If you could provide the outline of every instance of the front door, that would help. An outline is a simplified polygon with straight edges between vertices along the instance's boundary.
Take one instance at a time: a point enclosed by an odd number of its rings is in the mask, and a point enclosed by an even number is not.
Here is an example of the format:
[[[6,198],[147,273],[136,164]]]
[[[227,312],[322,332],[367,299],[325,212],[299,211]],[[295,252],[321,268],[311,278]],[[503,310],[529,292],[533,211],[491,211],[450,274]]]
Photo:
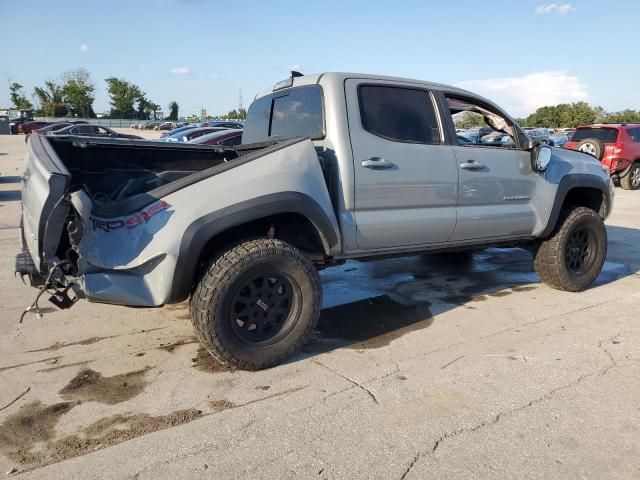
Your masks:
[[[358,249],[369,249],[442,243],[447,241],[453,232],[456,222],[456,206],[458,198],[458,168],[452,147],[445,144],[443,131],[433,94],[418,83],[414,88],[405,84],[398,86],[392,82],[350,79],[346,83],[349,129],[353,153],[355,192],[355,213]]]

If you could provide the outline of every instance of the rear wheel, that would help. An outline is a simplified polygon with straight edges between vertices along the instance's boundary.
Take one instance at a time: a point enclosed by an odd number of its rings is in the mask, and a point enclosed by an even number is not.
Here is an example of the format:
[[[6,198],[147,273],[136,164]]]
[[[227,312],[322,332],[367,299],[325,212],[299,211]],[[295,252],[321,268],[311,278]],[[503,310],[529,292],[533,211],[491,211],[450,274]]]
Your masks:
[[[229,249],[213,260],[198,285],[191,299],[192,320],[199,340],[208,351],[223,364],[249,370],[256,370],[276,365],[301,348],[317,322],[321,303],[321,284],[315,266],[295,247],[276,239],[257,239],[243,242]]]
[[[534,268],[542,281],[554,288],[567,291],[580,291],[590,286],[599,274],[603,266],[607,251],[607,233],[602,219],[598,213],[586,207],[571,207],[563,211],[561,218],[552,236],[542,241],[534,253]]]
[[[623,189],[630,190],[636,190],[640,188],[640,163],[634,163],[629,169],[629,170],[625,176],[620,178],[620,184]]]

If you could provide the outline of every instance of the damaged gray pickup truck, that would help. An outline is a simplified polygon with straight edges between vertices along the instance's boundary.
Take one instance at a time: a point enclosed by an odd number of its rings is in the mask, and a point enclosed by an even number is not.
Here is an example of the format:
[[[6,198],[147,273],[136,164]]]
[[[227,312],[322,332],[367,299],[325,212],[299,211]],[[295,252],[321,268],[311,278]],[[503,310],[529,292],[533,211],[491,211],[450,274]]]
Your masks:
[[[323,289],[317,271],[351,258],[463,251],[493,246],[517,246],[533,251],[535,269],[543,282],[561,290],[578,291],[588,287],[600,273],[608,248],[604,220],[612,209],[613,185],[608,174],[594,157],[573,151],[534,145],[512,118],[490,101],[458,88],[414,80],[371,75],[335,73],[302,76],[293,75],[257,96],[249,110],[241,146],[230,148],[82,137],[31,136],[24,174],[22,231],[24,250],[16,259],[16,270],[42,291],[55,291],[52,301],[64,308],[80,297],[92,302],[151,307],[190,300],[191,318],[200,341],[220,362],[240,368],[258,369],[276,365],[301,347],[317,322]],[[456,134],[454,120],[466,111],[480,114],[491,129],[510,135],[510,141],[493,144],[462,143]]]

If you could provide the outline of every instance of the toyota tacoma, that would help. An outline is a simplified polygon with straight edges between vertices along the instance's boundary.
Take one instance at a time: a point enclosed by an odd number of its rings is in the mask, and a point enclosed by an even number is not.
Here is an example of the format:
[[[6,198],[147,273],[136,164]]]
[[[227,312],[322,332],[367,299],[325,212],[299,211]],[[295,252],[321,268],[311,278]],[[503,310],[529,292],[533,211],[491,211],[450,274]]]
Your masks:
[[[249,109],[241,146],[223,147],[67,136],[31,136],[23,178],[22,251],[16,258],[16,270],[42,292],[55,292],[51,300],[64,309],[80,297],[90,302],[153,307],[190,300],[191,319],[200,342],[223,364],[246,369],[260,369],[278,364],[303,346],[318,319],[323,294],[318,270],[352,259],[379,256],[457,252],[494,246],[517,246],[533,251],[533,267],[543,282],[562,291],[578,291],[587,288],[600,273],[608,249],[605,221],[613,206],[613,185],[608,172],[592,155],[535,144],[506,112],[489,100],[459,88],[422,81],[373,75],[334,73],[300,75],[293,71],[291,77],[258,94]],[[481,114],[490,129],[510,136],[512,141],[483,144],[459,142],[454,121],[466,112]]]

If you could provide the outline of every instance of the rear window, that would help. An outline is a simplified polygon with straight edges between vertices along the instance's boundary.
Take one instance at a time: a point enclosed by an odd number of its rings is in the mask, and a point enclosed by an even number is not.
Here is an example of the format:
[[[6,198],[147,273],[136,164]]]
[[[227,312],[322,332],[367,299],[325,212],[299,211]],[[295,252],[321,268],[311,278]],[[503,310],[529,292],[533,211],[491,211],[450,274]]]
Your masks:
[[[640,127],[635,127],[637,128],[628,128],[627,132],[633,143],[634,142],[640,142]]]
[[[299,137],[317,139],[324,137],[324,123],[322,89],[317,85],[311,85],[275,92],[253,102],[249,109],[243,132],[242,140],[243,144],[258,142],[273,138],[286,138]]]
[[[571,137],[571,142],[579,142],[586,139],[591,138],[597,139],[605,143],[613,143],[617,142],[618,134],[618,130],[614,128],[581,128],[576,130],[576,131]]]

